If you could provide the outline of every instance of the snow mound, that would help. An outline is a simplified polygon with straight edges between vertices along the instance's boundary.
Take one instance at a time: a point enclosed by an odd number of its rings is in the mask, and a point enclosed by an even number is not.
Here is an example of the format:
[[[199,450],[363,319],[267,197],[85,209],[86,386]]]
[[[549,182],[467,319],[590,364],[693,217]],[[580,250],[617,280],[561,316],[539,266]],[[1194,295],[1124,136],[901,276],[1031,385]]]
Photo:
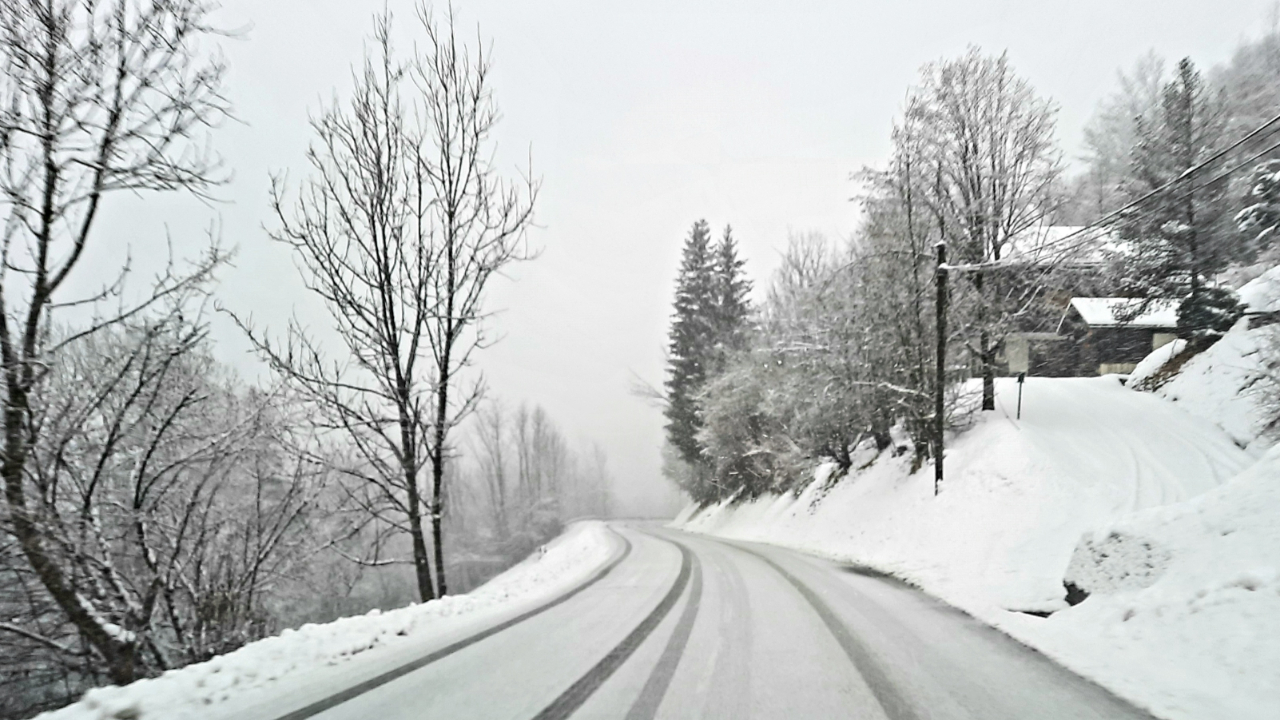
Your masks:
[[[618,544],[604,524],[592,521],[577,523],[538,553],[472,592],[384,612],[378,610],[324,624],[310,624],[247,645],[228,654],[121,687],[90,689],[78,703],[37,716],[37,720],[193,720],[207,718],[279,716],[301,704],[300,698],[316,700],[398,666],[436,648],[531,609],[579,583],[607,561]],[[273,705],[291,700],[293,707]]]
[[[1260,276],[1240,287],[1237,292],[1244,304],[1253,312],[1271,312],[1280,311],[1280,266],[1267,271]]]
[[[1266,409],[1269,393],[1280,397],[1272,380],[1264,377],[1280,378],[1280,365],[1274,349],[1280,349],[1280,323],[1249,329],[1247,321],[1242,320],[1211,347],[1190,359],[1172,379],[1154,392],[1184,408],[1188,413],[1209,420],[1227,432],[1238,445],[1258,451],[1273,443],[1274,414],[1269,418]]]
[[[1186,347],[1186,339],[1178,338],[1156,349],[1140,362],[1129,375],[1129,387],[1140,388],[1161,370],[1176,356],[1183,352]]]
[[[1157,714],[1175,719],[1275,718],[1280,697],[1280,522],[1280,445],[1226,485],[1179,504],[1139,512],[1115,522],[1084,539],[1073,560],[1072,574],[1095,594],[1079,605],[1042,620],[1017,624],[1014,633],[1081,672],[1106,679],[1116,690],[1143,698]],[[1148,556],[1134,550],[1145,546],[1157,549],[1164,557],[1157,577],[1152,574]],[[1098,553],[1105,546],[1119,553]]]

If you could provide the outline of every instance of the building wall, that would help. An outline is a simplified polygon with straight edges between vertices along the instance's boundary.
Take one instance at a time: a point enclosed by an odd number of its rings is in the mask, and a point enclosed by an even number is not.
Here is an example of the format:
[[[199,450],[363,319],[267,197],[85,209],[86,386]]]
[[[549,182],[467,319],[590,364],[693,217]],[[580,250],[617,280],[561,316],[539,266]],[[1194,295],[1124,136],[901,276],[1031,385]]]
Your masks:
[[[1115,328],[1091,328],[1081,345],[1084,349],[1085,366],[1094,366],[1096,375],[1116,372],[1123,373],[1129,372],[1154,349],[1157,330],[1150,328],[1119,327]]]

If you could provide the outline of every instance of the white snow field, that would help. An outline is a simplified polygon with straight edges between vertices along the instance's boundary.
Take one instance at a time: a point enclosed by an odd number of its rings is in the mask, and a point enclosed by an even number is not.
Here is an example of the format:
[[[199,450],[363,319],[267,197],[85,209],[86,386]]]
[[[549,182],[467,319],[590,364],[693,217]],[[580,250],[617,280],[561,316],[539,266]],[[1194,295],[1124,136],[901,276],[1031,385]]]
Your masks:
[[[536,554],[472,592],[384,612],[377,611],[324,624],[311,624],[247,645],[226,655],[124,686],[92,689],[78,703],[37,716],[38,720],[200,720],[218,718],[276,717],[310,701],[318,700],[546,603],[587,579],[621,549],[621,541],[599,521],[578,522]]]
[[[685,529],[794,547],[890,572],[979,617],[1163,717],[1177,719],[1277,718],[1280,694],[1280,450],[1265,452],[1271,441],[1247,372],[1266,333],[1280,331],[1280,325],[1248,331],[1242,323],[1217,345],[1193,359],[1157,394],[1131,391],[1115,377],[1026,380],[1021,421],[1015,419],[1016,383],[999,380],[997,411],[981,415],[974,426],[950,439],[943,492],[933,497],[931,464],[911,474],[908,459],[884,455],[829,489],[818,479],[800,494],[686,511],[676,524]],[[1064,577],[1094,594],[1070,609],[1065,602]],[[1171,352],[1140,369],[1152,373]],[[1047,619],[1015,611],[1054,612]]]

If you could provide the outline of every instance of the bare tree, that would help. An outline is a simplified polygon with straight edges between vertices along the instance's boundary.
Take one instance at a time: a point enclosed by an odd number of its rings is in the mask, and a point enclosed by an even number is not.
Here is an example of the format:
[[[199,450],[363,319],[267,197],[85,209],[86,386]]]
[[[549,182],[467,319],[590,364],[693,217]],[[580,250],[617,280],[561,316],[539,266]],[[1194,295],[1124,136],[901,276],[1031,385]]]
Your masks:
[[[608,474],[606,456],[597,445],[586,457],[574,451],[546,411],[540,407],[520,406],[510,411],[494,400],[482,407],[468,428],[473,450],[465,471],[467,477],[465,502],[456,503],[461,511],[470,514],[474,531],[468,539],[474,549],[484,545],[482,528],[488,533],[488,548],[479,554],[491,557],[500,555],[512,563],[560,532],[565,522],[587,515],[601,515],[607,512]]]
[[[1084,129],[1084,171],[1073,180],[1072,197],[1076,219],[1080,223],[1091,222],[1123,205],[1122,181],[1127,173],[1133,149],[1139,141],[1138,128],[1141,123],[1153,122],[1157,119],[1166,72],[1164,60],[1151,50],[1138,59],[1128,71],[1121,70],[1117,74],[1118,89],[1100,102]]]
[[[27,460],[29,496],[49,562],[54,562],[82,606],[122,647],[114,665],[94,661],[104,653],[77,640],[85,634],[64,616],[47,613],[51,592],[25,567],[9,567],[6,572],[36,604],[0,606],[5,618],[32,617],[24,639],[43,644],[42,665],[65,668],[85,681],[145,675],[208,658],[262,636],[271,629],[264,603],[267,591],[298,556],[298,530],[313,502],[318,468],[294,461],[288,427],[273,396],[246,390],[211,360],[202,328],[185,320],[179,306],[161,315],[130,320],[74,341],[55,357],[33,398],[32,426],[40,437]],[[7,663],[0,661],[0,675],[8,674]]]
[[[488,314],[483,299],[489,280],[511,261],[529,258],[524,235],[532,222],[539,183],[530,176],[511,184],[499,176],[492,162],[492,131],[499,117],[491,90],[489,53],[480,45],[473,50],[458,42],[451,14],[446,27],[439,27],[426,9],[419,5],[419,16],[428,39],[423,53],[414,58],[413,79],[429,119],[432,143],[422,167],[433,197],[430,209],[437,234],[438,267],[433,279],[433,295],[439,305],[426,326],[435,374],[433,436],[430,448],[433,505],[431,511],[439,593],[445,593],[441,500],[451,431],[474,409],[484,390],[479,380],[469,391],[461,387],[461,372],[470,365],[474,352],[489,344],[482,325]]]
[[[284,345],[274,344],[242,322],[258,349],[321,410],[321,425],[353,443],[356,459],[342,470],[363,486],[350,493],[370,519],[409,536],[420,597],[426,600],[446,593],[442,512],[451,430],[474,410],[483,393],[482,381],[463,387],[463,371],[486,342],[484,292],[490,278],[506,264],[521,258],[538,185],[529,179],[517,188],[501,180],[492,163],[492,130],[498,118],[490,87],[488,54],[483,48],[470,49],[455,38],[452,15],[444,28],[421,6],[418,15],[426,40],[423,51],[403,61],[396,57],[390,12],[376,16],[372,48],[356,78],[352,99],[344,106],[335,102],[312,124],[317,139],[307,156],[313,170],[291,207],[286,207],[282,178],[273,184],[273,202],[281,227],[272,237],[294,248],[309,288],[323,299],[351,359],[347,364],[330,363],[318,342],[293,323]],[[434,557],[429,555],[425,523],[429,523]]]
[[[113,191],[208,191],[218,180],[216,159],[188,141],[195,131],[218,120],[228,108],[219,91],[225,67],[199,50],[197,41],[210,33],[207,4],[198,0],[147,3],[130,1],[12,0],[0,6],[0,197],[4,210],[3,237],[0,241],[0,351],[5,399],[2,475],[7,513],[5,528],[16,540],[34,580],[118,683],[134,678],[138,639],[107,621],[45,530],[47,503],[32,478],[31,456],[43,439],[39,387],[67,345],[136,315],[154,304],[203,283],[225,258],[216,248],[189,268],[168,267],[151,291],[132,304],[120,299],[128,264],[98,292],[85,297],[67,297],[68,280],[86,255],[103,199]],[[53,319],[78,306],[91,320],[68,333],[51,333]]]
[[[1038,96],[1027,82],[1014,74],[1006,56],[988,57],[973,49],[958,59],[925,66],[921,83],[910,95],[900,130],[895,137],[895,154],[918,153],[911,163],[916,184],[911,197],[947,244],[952,263],[982,266],[999,262],[1010,254],[1019,236],[1045,223],[1056,208],[1055,186],[1061,171],[1060,154],[1054,142],[1054,107]],[[979,267],[968,274],[968,297],[958,297],[953,307],[969,310],[959,323],[968,330],[962,338],[979,364],[983,382],[982,409],[994,410],[994,370],[996,355],[1013,316],[1025,311],[1036,294],[1035,280],[1005,272]]]

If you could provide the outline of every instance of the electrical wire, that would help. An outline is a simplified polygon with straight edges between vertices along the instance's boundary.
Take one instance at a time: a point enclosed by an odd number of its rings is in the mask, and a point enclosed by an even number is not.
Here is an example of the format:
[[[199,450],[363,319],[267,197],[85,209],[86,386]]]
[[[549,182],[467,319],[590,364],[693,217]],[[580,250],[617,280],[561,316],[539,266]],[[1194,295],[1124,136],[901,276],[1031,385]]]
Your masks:
[[[1048,250],[1052,252],[1055,247],[1093,231],[1099,231],[1130,212],[1183,182],[1187,181],[1233,151],[1258,137],[1272,135],[1280,131],[1280,113],[1241,138],[1203,161],[1186,170],[1177,177],[1152,190],[1097,220],[1038,248],[1039,251]],[[967,272],[1045,263],[1045,260],[1030,260],[1012,261],[1002,259],[978,263],[946,265],[948,271]],[[1180,197],[1187,197],[1221,180],[1261,157],[1280,148],[1280,143],[1276,143],[1197,187],[1193,188]],[[1098,240],[1096,236],[1089,236],[1067,247],[1059,254],[1059,258]]]

